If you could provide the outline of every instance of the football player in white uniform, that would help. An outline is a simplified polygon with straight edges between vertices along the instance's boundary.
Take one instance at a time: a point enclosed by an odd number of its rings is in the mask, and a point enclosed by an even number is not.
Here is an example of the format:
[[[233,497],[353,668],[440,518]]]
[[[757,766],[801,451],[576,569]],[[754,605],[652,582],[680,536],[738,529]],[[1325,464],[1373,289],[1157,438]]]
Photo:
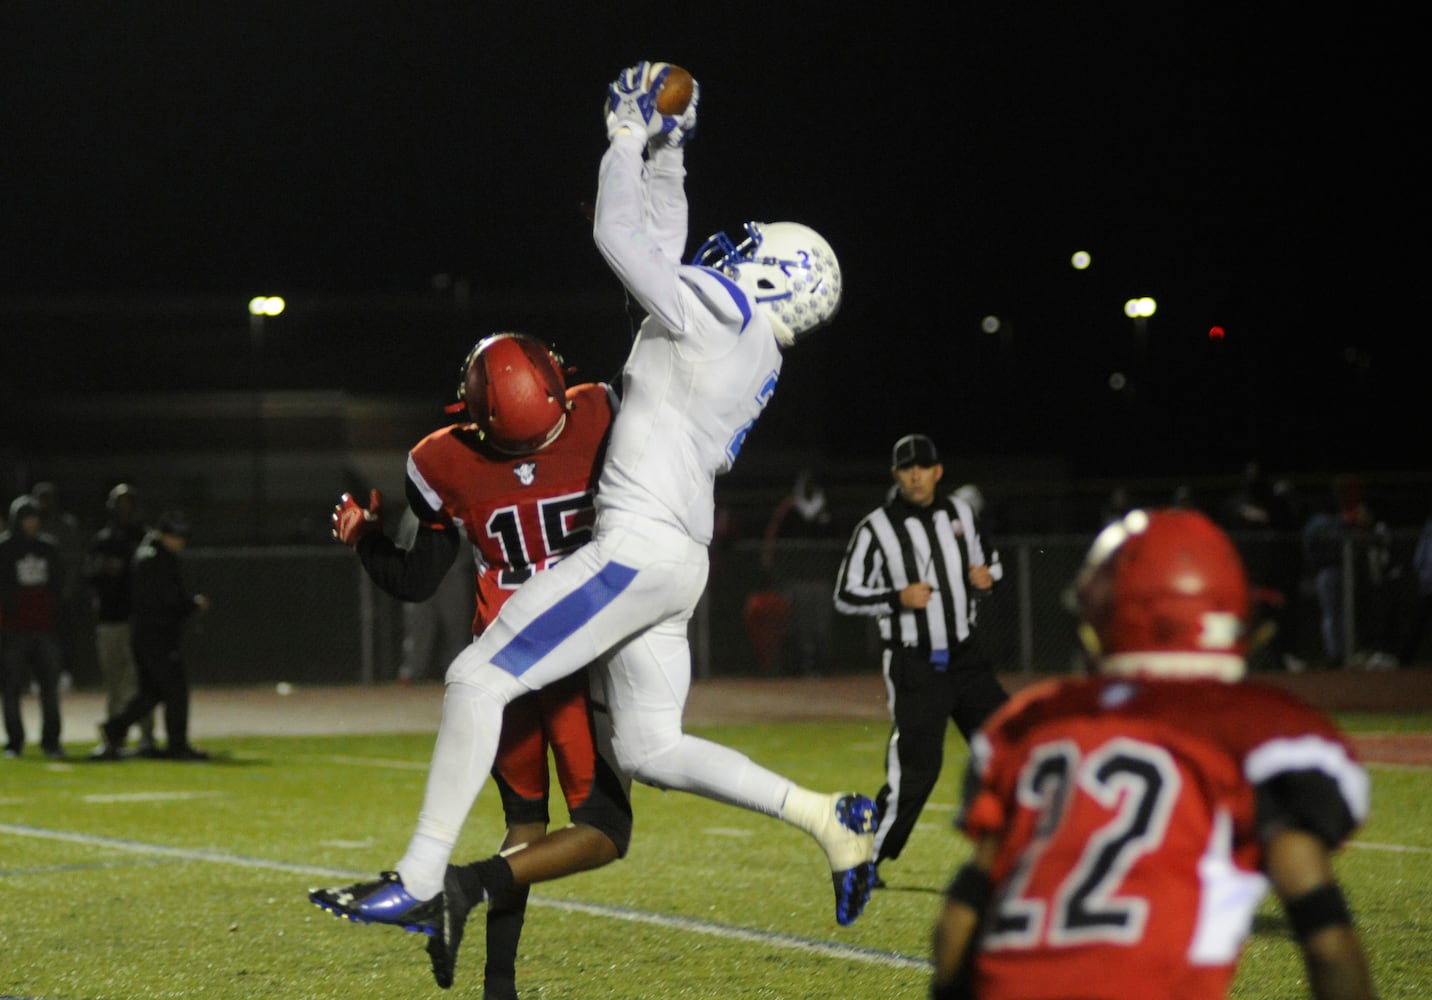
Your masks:
[[[622,398],[597,490],[595,532],[589,543],[523,585],[479,639],[456,658],[447,672],[444,712],[415,833],[395,868],[400,878],[351,886],[345,903],[358,919],[402,925],[411,909],[443,892],[453,900],[481,899],[482,886],[463,881],[468,870],[449,866],[453,845],[494,761],[505,704],[606,656],[610,661],[605,693],[618,763],[632,778],[656,787],[686,791],[778,818],[812,835],[825,851],[835,888],[837,921],[848,925],[859,916],[870,894],[875,804],[864,795],[816,793],[754,763],[740,752],[683,733],[682,716],[691,678],[688,623],[705,586],[714,518],[714,479],[729,468],[777,384],[784,348],[831,320],[840,304],[840,268],[826,240],[803,225],[749,223],[739,245],[721,234],[698,251],[698,266],[680,263],[687,234],[684,146],[695,130],[699,87],[682,117],[661,116],[653,101],[667,64],[644,62],[623,72],[610,87],[604,108],[609,146],[601,162],[594,218],[594,241],[622,283],[647,312],[624,368]]]

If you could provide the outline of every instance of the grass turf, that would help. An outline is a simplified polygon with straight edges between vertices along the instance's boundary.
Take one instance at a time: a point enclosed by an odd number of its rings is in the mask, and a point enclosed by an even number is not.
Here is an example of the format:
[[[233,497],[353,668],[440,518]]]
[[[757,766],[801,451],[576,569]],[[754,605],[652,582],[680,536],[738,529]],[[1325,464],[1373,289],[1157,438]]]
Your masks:
[[[445,995],[431,981],[421,936],[336,920],[306,902],[308,886],[352,881],[391,866],[406,844],[420,803],[432,733],[371,736],[213,739],[204,744],[217,758],[209,764],[140,761],[53,764],[36,757],[2,762],[0,785],[0,994],[61,1000],[140,998],[407,998]],[[832,996],[917,997],[924,995],[930,926],[943,884],[968,851],[951,829],[965,747],[952,733],[941,783],[903,857],[882,871],[888,883],[854,926],[837,926],[823,856],[807,837],[781,823],[685,794],[634,789],[635,835],[629,858],[603,869],[535,887],[517,970],[523,998],[827,998]],[[1368,946],[1383,1000],[1420,1000],[1432,994],[1432,932],[1423,903],[1432,875],[1432,768],[1373,766],[1373,818],[1337,863]],[[813,788],[875,791],[880,782],[884,724],[848,722],[716,727],[700,731]],[[1275,901],[1264,904],[1232,995],[1248,1000],[1306,997],[1301,964]],[[456,855],[463,860],[489,854],[503,832],[497,796],[489,786],[480,796]],[[468,934],[451,996],[480,996],[481,920]],[[1343,718],[1350,729],[1427,732],[1432,717],[1376,715]]]

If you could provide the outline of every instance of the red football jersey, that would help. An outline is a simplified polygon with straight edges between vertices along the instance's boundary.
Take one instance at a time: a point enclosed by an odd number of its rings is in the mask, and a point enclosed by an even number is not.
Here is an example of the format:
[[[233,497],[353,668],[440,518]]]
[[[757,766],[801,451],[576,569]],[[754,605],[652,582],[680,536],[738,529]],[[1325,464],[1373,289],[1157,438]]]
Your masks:
[[[548,566],[590,539],[594,518],[593,496],[616,403],[608,385],[587,383],[568,388],[567,397],[572,404],[560,436],[540,451],[526,456],[507,456],[479,443],[473,430],[463,425],[453,425],[428,435],[409,452],[407,467],[410,495],[415,491],[438,517],[462,527],[475,549],[478,601],[472,630],[479,635],[511,593],[534,572]]]
[[[976,994],[985,1000],[1082,997],[1187,1000],[1225,997],[1257,906],[1266,892],[1261,831],[1290,823],[1318,832],[1332,847],[1343,843],[1366,817],[1369,782],[1349,743],[1322,714],[1279,689],[1252,683],[1091,678],[1051,682],[1026,689],[999,710],[972,743],[971,771],[961,823],[973,839],[992,833],[1001,841],[992,875],[997,889],[983,926],[976,964]]]

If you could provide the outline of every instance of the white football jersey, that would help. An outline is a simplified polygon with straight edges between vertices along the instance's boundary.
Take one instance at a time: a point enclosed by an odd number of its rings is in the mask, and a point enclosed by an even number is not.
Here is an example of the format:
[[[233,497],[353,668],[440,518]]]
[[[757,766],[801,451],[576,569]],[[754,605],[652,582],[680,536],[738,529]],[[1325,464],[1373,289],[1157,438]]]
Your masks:
[[[746,436],[775,389],[783,358],[768,319],[731,280],[712,269],[680,264],[686,238],[687,210],[680,153],[654,148],[645,166],[646,184],[641,184],[641,170],[624,159],[641,160],[642,141],[618,134],[603,161],[603,195],[594,230],[597,245],[615,273],[647,313],[624,367],[621,408],[615,421],[596,496],[597,513],[609,509],[638,514],[682,530],[693,540],[709,545],[713,534],[715,477],[731,468]]]

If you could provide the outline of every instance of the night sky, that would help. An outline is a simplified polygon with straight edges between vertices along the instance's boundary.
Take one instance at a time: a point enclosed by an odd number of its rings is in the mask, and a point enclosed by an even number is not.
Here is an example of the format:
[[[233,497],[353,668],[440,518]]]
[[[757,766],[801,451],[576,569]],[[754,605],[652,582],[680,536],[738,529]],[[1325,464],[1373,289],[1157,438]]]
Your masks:
[[[117,294],[334,296],[352,292],[423,293],[437,273],[466,277],[480,300],[531,295],[611,302],[611,308],[561,345],[571,360],[600,370],[625,352],[620,289],[597,255],[578,205],[592,197],[605,136],[598,107],[615,72],[643,57],[687,66],[703,84],[701,131],[688,156],[692,243],[750,218],[802,220],[826,234],[842,261],[848,295],[836,325],[791,353],[776,401],[753,440],[883,461],[890,440],[912,429],[928,430],[953,454],[1070,456],[1077,475],[1235,472],[1253,454],[1275,469],[1432,468],[1421,345],[1425,263],[1426,112],[1411,25],[1361,4],[1328,21],[1304,5],[1253,14],[1194,5],[627,4],[294,2],[7,2],[0,5],[1,301]],[[333,340],[312,336],[314,357],[289,368],[317,388],[370,388],[354,369],[406,346],[357,323],[343,337],[351,362],[333,364]],[[1121,311],[1130,296],[1155,295],[1161,309],[1141,332]],[[203,388],[206,374],[170,370],[152,388]],[[437,381],[446,386],[459,359],[444,343]],[[8,330],[0,361],[13,366],[20,350]],[[1069,267],[1074,250],[1093,254],[1089,271]],[[431,393],[428,377],[389,391]],[[1002,333],[980,332],[985,315],[1000,316]]]

